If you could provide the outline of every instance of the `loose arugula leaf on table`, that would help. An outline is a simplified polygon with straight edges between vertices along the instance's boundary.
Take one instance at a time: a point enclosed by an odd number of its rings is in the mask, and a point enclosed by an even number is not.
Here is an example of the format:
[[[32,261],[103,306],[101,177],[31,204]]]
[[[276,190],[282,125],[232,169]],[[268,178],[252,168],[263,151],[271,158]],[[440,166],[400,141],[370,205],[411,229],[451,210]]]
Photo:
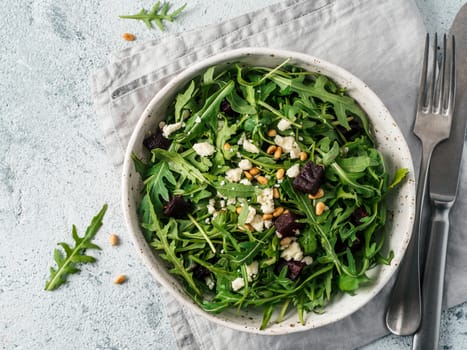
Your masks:
[[[86,254],[86,250],[91,249],[99,250],[102,249],[91,241],[94,237],[102,225],[102,220],[108,206],[105,204],[96,216],[92,220],[83,237],[79,236],[75,225],[72,226],[72,236],[75,246],[73,247],[64,242],[57,243],[62,247],[65,254],[59,249],[54,249],[54,259],[57,265],[57,268],[50,267],[50,276],[45,285],[45,290],[50,291],[55,290],[67,281],[68,275],[79,272],[78,264],[87,263],[92,263],[96,261],[94,257]]]
[[[176,10],[171,13],[168,12],[171,6],[169,2],[164,3],[161,7],[161,1],[158,1],[151,9],[149,12],[144,8],[136,14],[130,15],[122,15],[118,17],[125,19],[129,19],[140,20],[144,22],[149,29],[153,29],[152,23],[153,21],[161,31],[165,31],[165,26],[163,22],[166,21],[173,22],[178,15],[184,10],[187,4],[185,4]]]

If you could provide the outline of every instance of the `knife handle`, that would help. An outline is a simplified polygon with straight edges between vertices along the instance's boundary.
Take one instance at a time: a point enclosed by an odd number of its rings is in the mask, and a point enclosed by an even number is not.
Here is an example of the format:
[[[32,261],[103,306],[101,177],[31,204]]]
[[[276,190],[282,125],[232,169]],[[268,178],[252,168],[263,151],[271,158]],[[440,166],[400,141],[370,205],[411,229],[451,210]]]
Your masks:
[[[422,294],[422,320],[419,330],[414,334],[413,347],[414,350],[423,350],[438,349],[439,343],[439,336],[443,298],[443,294],[445,270],[448,239],[449,227],[449,214],[452,202],[433,201],[433,209],[431,225],[431,231],[429,237],[428,251],[426,257],[425,268],[423,277]]]

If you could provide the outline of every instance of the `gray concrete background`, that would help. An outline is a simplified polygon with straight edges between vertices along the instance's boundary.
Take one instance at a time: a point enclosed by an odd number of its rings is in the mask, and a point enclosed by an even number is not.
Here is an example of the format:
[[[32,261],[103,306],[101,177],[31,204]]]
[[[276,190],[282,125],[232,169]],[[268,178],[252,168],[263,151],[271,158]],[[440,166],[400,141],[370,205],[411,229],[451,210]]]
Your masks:
[[[105,65],[111,52],[133,45],[122,40],[121,34],[128,31],[136,34],[138,42],[164,37],[165,33],[147,30],[142,23],[118,19],[118,15],[134,13],[153,4],[149,0],[89,0],[83,1],[61,0],[10,0],[2,2],[0,15],[1,41],[0,50],[0,348],[6,349],[175,349],[172,332],[167,323],[155,284],[137,256],[124,227],[120,206],[120,180],[108,160],[101,139],[101,134],[91,102],[88,79],[92,71]],[[70,277],[70,283],[51,293],[43,291],[49,267],[53,265],[52,251],[58,241],[71,241],[71,225],[76,224],[81,233],[104,202],[110,205],[102,228],[95,240],[104,250],[92,253],[98,260],[95,265],[83,266],[81,274]],[[184,13],[175,23],[169,24],[166,33],[174,33],[217,22],[273,3],[277,1],[233,0],[218,1],[192,0]],[[441,347],[445,349],[467,349],[467,303],[450,309],[443,317]],[[429,31],[446,31],[464,0],[417,0]],[[388,336],[363,348],[367,350],[410,348],[412,338]],[[122,241],[120,246],[112,247],[107,243],[110,232],[118,233]],[[113,285],[113,278],[122,273],[130,277],[126,284]],[[174,8],[183,5],[183,0],[173,0]]]

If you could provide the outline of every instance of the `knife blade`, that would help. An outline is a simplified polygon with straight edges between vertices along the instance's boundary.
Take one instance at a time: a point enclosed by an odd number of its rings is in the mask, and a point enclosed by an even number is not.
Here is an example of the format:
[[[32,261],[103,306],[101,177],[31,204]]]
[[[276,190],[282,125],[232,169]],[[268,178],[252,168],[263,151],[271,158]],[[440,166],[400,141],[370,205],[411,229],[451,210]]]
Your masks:
[[[438,349],[440,324],[443,297],[444,277],[449,229],[449,214],[457,196],[463,150],[465,139],[467,111],[467,4],[460,9],[454,20],[450,33],[455,36],[456,44],[456,105],[453,116],[453,122],[449,139],[440,143],[434,152],[432,157],[429,176],[429,192],[432,208],[430,233],[428,237],[428,248],[424,267],[422,291],[422,319],[420,327],[414,337],[413,348],[419,350]]]

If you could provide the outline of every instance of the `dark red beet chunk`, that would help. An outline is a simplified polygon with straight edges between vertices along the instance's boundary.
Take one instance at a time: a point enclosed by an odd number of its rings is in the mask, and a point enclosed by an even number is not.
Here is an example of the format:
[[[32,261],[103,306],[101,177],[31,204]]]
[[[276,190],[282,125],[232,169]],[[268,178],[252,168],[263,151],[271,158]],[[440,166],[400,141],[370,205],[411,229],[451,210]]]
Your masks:
[[[309,161],[303,166],[298,175],[298,176],[294,178],[293,185],[294,189],[301,192],[311,194],[316,194],[322,183],[324,176],[324,169],[322,166],[314,164],[313,162]]]
[[[192,270],[193,274],[194,277],[199,280],[203,280],[205,277],[210,276],[211,273],[210,270],[205,267],[200,265],[196,265]]]
[[[171,140],[168,139],[163,136],[162,132],[159,128],[158,131],[154,134],[144,139],[143,144],[150,152],[152,149],[159,148],[163,149],[168,150],[171,144]]]
[[[291,279],[291,280],[295,280],[300,274],[303,268],[306,264],[304,262],[292,260],[287,261],[283,259],[280,259],[276,266],[275,270],[277,274],[279,274],[285,265],[286,267],[287,265],[287,277]]]
[[[223,100],[221,103],[221,104],[220,108],[222,112],[227,113],[231,113],[232,111],[231,105],[230,104],[227,100]]]
[[[347,130],[343,127],[339,125],[338,128],[346,139],[349,140],[353,140],[357,136],[361,134],[364,130],[362,126],[360,121],[355,117],[353,119],[349,121],[349,125],[350,129],[348,130]]]
[[[352,223],[356,226],[357,226],[361,224],[361,219],[368,216],[368,214],[364,207],[357,207],[352,214],[351,219]]]
[[[291,212],[288,212],[281,215],[276,219],[274,223],[277,231],[282,237],[290,236],[294,236],[297,230],[303,229],[304,224],[296,221],[301,217]]]
[[[181,218],[186,217],[190,209],[190,204],[183,199],[183,198],[179,196],[175,196],[165,205],[163,210],[163,214],[169,217],[177,218]]]

